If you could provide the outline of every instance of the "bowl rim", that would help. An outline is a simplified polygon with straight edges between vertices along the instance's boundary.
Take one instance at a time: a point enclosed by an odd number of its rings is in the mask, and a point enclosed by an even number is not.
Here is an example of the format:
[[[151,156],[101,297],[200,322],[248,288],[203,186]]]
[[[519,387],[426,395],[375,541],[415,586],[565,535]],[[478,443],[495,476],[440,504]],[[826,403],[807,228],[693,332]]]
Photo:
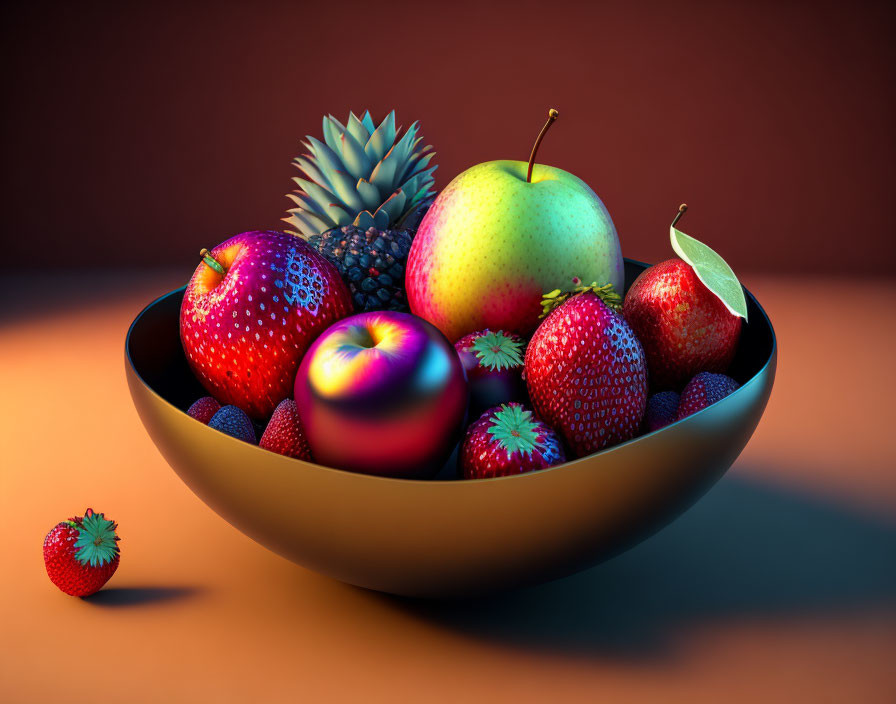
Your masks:
[[[736,390],[716,403],[684,418],[675,421],[657,430],[651,431],[599,451],[533,472],[505,476],[473,479],[421,479],[392,477],[354,472],[293,458],[287,458],[321,470],[351,477],[403,485],[466,485],[472,482],[500,482],[525,479],[568,468],[597,456],[606,456],[631,444],[665,431],[721,405],[742,392],[749,386],[757,383],[775,361],[777,352],[777,340],[774,328],[768,315],[753,293],[741,284],[746,295],[752,300],[765,322],[771,335],[771,348],[767,358],[759,370]],[[207,427],[159,394],[143,377],[131,357],[130,346],[133,330],[149,310],[169,297],[182,295],[186,288],[187,284],[159,296],[144,306],[129,325],[125,338],[125,356],[129,369],[145,388],[151,394],[164,404],[193,421]],[[253,447],[256,451],[271,454],[268,450],[222,434],[227,439]],[[624,257],[624,262],[647,268],[654,265]]]

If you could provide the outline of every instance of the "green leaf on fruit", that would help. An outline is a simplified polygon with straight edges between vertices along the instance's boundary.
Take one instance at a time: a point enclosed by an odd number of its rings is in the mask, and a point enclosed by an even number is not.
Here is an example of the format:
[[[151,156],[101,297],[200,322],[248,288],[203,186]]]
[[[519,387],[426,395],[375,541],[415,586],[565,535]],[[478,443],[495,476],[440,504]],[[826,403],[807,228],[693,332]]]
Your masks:
[[[556,289],[543,295],[541,304],[543,309],[539,318],[544,318],[572,297],[585,293],[591,292],[598,296],[608,307],[618,312],[622,307],[622,298],[613,288],[612,284],[608,283],[599,287],[595,281],[589,286],[579,285],[571,291],[566,292]]]
[[[530,454],[539,447],[537,427],[532,412],[515,403],[513,404],[502,404],[501,408],[493,415],[492,424],[486,431],[495,438],[507,452],[509,459],[515,453]]]
[[[670,237],[672,246],[677,255],[692,267],[700,280],[709,290],[719,298],[731,313],[747,320],[747,305],[743,289],[732,269],[717,252],[694,238],[671,226]]]
[[[522,358],[521,353],[522,341],[515,340],[504,332],[489,332],[482,335],[474,341],[472,348],[482,365],[491,370],[500,370],[522,365]]]

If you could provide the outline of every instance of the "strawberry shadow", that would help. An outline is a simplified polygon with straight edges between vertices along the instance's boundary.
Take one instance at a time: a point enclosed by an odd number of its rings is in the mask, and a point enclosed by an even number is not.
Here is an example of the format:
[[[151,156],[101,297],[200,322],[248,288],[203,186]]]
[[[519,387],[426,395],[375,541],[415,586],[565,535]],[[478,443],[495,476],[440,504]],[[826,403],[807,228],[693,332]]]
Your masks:
[[[164,602],[178,601],[195,596],[202,591],[199,587],[171,586],[117,587],[113,586],[105,588],[90,596],[81,598],[82,600],[95,606],[107,608],[131,607]]]
[[[476,638],[526,650],[588,656],[597,654],[635,660],[671,655],[677,640],[692,628],[721,622],[896,610],[896,525],[891,518],[823,498],[752,480],[728,476],[671,526],[628,552],[583,573],[547,584],[479,599],[440,602],[382,596],[384,602],[421,619]]]

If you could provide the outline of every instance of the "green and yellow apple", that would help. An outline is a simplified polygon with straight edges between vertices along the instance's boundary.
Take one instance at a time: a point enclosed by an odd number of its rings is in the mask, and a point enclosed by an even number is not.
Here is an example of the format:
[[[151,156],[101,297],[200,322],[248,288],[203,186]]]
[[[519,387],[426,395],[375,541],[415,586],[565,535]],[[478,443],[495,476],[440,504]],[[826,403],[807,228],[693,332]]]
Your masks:
[[[622,294],[623,264],[618,236],[608,211],[593,190],[583,180],[558,168],[535,164],[532,157],[529,164],[522,161],[494,161],[476,165],[457,176],[439,195],[418,228],[408,259],[406,286],[411,311],[435,325],[452,341],[479,329],[499,329],[529,336],[538,324],[543,295],[557,289],[568,291],[581,284],[610,284]],[[531,180],[526,178],[531,165]]]

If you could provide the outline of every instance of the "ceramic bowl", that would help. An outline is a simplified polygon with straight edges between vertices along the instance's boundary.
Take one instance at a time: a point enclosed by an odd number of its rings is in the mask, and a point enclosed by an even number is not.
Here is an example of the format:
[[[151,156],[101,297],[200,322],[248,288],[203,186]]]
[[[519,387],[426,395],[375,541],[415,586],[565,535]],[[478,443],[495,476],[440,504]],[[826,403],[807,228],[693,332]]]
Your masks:
[[[556,579],[590,567],[630,547],[661,528],[689,507],[731,466],[753,433],[767,403],[776,369],[776,341],[771,323],[754,296],[747,291],[749,317],[730,373],[743,385],[736,392],[708,408],[664,428],[603,451],[538,472],[502,478],[478,480],[411,480],[362,475],[285,457],[229,437],[187,416],[184,409],[205,393],[189,371],[179,339],[179,309],[184,289],[178,289],[152,302],[136,317],[127,334],[125,349],[126,374],[134,404],[150,436],[172,468],[197,495],[228,522],[264,546],[305,567],[350,584],[394,594],[421,597],[466,596]],[[626,260],[627,286],[648,265]]]

